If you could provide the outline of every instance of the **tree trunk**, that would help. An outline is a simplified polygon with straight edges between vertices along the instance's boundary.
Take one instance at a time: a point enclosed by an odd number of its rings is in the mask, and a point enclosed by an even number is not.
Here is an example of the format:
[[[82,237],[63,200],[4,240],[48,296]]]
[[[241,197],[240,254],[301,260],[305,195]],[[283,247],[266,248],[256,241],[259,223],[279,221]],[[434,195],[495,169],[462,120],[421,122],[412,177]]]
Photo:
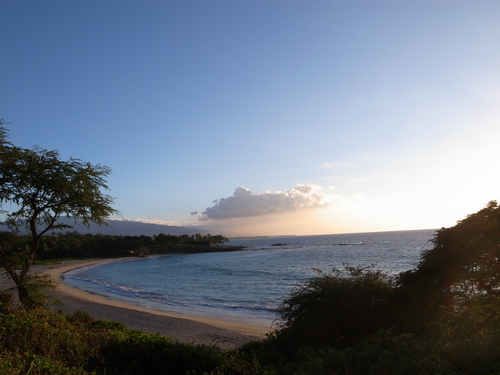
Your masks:
[[[24,284],[17,286],[19,300],[23,307],[29,309],[30,307],[29,298],[29,294],[28,290]]]
[[[16,269],[10,263],[1,253],[0,256],[0,266],[4,268],[16,285],[18,296],[20,302],[25,308],[29,308],[29,292],[25,285],[27,280],[28,273],[30,269],[33,257],[30,255],[22,267],[21,272],[18,273]]]

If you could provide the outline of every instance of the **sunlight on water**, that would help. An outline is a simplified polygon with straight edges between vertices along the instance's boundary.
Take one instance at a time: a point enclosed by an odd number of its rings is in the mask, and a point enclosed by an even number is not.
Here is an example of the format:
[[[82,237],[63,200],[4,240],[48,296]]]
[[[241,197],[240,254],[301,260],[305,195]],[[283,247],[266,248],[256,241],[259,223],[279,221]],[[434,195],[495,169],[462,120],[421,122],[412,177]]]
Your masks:
[[[137,259],[101,264],[71,271],[65,274],[65,282],[69,285],[112,299],[158,310],[237,321],[269,326],[275,318],[274,310],[298,283],[317,275],[316,269],[326,272],[342,268],[343,263],[364,266],[373,264],[392,275],[415,267],[422,251],[429,248],[435,230],[407,231],[315,236],[299,236],[232,240],[229,244],[247,246],[244,251],[196,254],[178,254]]]

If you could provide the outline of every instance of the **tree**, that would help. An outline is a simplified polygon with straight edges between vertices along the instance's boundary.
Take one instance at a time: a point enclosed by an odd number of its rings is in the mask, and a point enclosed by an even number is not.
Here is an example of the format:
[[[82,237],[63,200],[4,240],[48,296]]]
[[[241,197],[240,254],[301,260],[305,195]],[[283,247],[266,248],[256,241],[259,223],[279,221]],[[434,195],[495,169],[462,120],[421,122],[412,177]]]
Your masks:
[[[211,243],[213,244],[217,244],[221,247],[223,247],[225,242],[229,241],[229,239],[228,238],[223,236],[224,235],[214,235],[216,236],[211,236]]]
[[[429,322],[459,311],[475,301],[498,299],[500,295],[500,207],[496,201],[491,201],[481,210],[468,216],[452,227],[439,229],[432,241],[433,248],[422,253],[421,260],[415,269],[400,274],[397,281],[396,303],[406,306],[402,316],[415,315],[424,318],[422,324],[424,330]]]
[[[105,178],[112,171],[107,167],[88,163],[72,158],[66,161],[62,160],[57,151],[50,151],[37,147],[26,149],[14,146],[7,140],[7,131],[4,126],[6,121],[0,120],[0,207],[8,206],[9,211],[4,211],[6,218],[5,222],[10,229],[17,231],[21,228],[25,228],[31,237],[31,246],[27,249],[8,249],[8,244],[4,244],[3,250],[0,254],[0,264],[7,272],[16,284],[21,303],[27,307],[30,303],[29,287],[27,283],[29,270],[39,251],[42,236],[52,230],[72,228],[72,225],[58,223],[59,218],[64,215],[71,218],[87,227],[92,223],[107,225],[106,219],[119,212],[112,208],[113,198],[102,193],[101,189],[108,189]],[[12,261],[13,257],[6,256],[9,251],[18,255],[19,265]]]

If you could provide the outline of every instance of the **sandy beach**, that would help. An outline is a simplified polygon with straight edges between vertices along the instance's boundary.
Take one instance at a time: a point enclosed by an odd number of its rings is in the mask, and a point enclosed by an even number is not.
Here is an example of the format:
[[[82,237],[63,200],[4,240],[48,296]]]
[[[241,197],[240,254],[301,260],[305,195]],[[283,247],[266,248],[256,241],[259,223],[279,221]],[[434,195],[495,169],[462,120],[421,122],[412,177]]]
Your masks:
[[[54,292],[55,296],[64,304],[55,308],[67,313],[71,313],[80,310],[86,310],[95,318],[121,322],[130,328],[159,334],[169,337],[178,342],[187,343],[214,345],[223,349],[235,348],[246,342],[264,337],[272,329],[252,325],[178,314],[158,311],[131,305],[123,302],[109,300],[101,296],[91,294],[65,284],[61,281],[61,277],[65,272],[97,263],[115,261],[116,259],[97,260],[70,261],[50,266],[32,266],[32,272],[41,272],[48,273],[58,284]],[[13,285],[12,280],[3,277],[0,281],[0,288],[7,288]]]

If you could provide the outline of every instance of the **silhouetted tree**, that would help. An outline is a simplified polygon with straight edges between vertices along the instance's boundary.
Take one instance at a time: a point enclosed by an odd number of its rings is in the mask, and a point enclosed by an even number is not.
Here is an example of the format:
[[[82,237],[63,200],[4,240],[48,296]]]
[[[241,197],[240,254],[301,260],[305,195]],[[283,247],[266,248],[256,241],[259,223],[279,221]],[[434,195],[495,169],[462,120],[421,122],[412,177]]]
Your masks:
[[[5,122],[1,119],[0,126],[0,204],[7,204],[10,211],[6,213],[6,225],[15,232],[24,227],[31,236],[32,242],[28,249],[19,249],[18,253],[22,258],[19,272],[4,254],[6,249],[0,253],[0,264],[9,274],[17,286],[20,301],[26,306],[30,304],[29,288],[27,284],[29,270],[40,248],[42,236],[53,229],[72,228],[72,225],[57,223],[62,214],[73,218],[88,227],[91,222],[106,226],[106,219],[118,212],[110,205],[114,202],[111,197],[102,193],[101,189],[108,189],[105,178],[110,172],[109,168],[80,161],[72,158],[67,161],[61,160],[57,151],[50,151],[37,147],[33,149],[26,149],[14,146],[7,140],[7,131],[4,126]]]
[[[420,330],[425,330],[428,323],[448,314],[455,313],[472,300],[488,296],[493,297],[500,297],[500,207],[496,201],[491,201],[481,210],[476,213],[469,215],[452,227],[439,229],[432,241],[433,248],[423,252],[419,264],[415,269],[401,273],[397,280],[396,302],[402,309],[402,322],[407,315],[416,315],[422,318]]]

